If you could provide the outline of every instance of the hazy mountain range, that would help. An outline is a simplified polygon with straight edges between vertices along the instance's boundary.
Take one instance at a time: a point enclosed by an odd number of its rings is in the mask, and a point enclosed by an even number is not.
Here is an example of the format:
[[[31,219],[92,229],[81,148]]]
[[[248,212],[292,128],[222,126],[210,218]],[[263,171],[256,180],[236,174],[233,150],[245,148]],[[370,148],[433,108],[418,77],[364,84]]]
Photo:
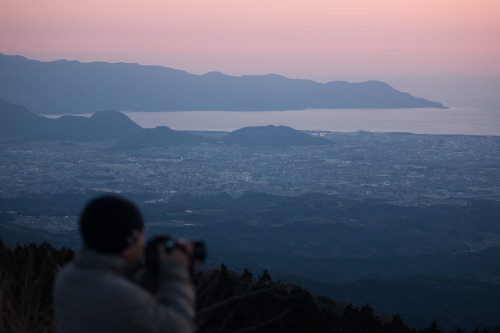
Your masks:
[[[81,141],[117,140],[116,149],[137,149],[155,146],[175,146],[188,144],[211,143],[216,143],[216,139],[183,131],[177,131],[164,126],[144,129],[121,112],[109,110],[96,112],[91,117],[68,115],[53,119],[37,115],[31,112],[23,106],[13,104],[0,99],[0,138],[21,141],[37,141],[58,140]],[[235,144],[249,146],[271,146],[276,147],[330,144],[329,140],[307,134],[285,126],[271,126],[249,127],[234,131],[224,136],[221,140],[227,144]]]
[[[333,81],[325,84],[303,79],[291,79],[278,75],[258,75],[230,76],[217,72],[213,72],[202,75],[194,75],[184,71],[158,66],[145,66],[129,63],[111,63],[101,62],[83,63],[76,61],[61,60],[50,62],[41,62],[23,57],[0,54],[0,98],[18,104],[24,105],[37,114],[64,114],[93,113],[98,110],[110,109],[125,111],[214,110],[248,111],[269,110],[293,110],[313,108],[421,108],[425,107],[444,108],[442,104],[413,96],[396,90],[387,84],[379,81],[369,81],[358,83],[350,83],[342,81]]]

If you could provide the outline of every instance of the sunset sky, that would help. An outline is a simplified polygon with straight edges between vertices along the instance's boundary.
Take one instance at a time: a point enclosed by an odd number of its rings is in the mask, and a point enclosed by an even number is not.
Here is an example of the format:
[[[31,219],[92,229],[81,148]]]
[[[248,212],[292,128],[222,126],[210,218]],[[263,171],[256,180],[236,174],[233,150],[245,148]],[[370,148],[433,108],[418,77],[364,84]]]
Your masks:
[[[391,75],[407,77],[466,74],[500,74],[500,1],[496,0],[237,0],[93,0],[78,1],[58,0],[0,0],[0,52],[44,61],[62,59],[89,61],[132,62],[165,66],[185,70],[196,75],[216,70],[231,75],[278,73],[291,78],[305,78],[323,82],[341,79],[350,81],[387,78]]]

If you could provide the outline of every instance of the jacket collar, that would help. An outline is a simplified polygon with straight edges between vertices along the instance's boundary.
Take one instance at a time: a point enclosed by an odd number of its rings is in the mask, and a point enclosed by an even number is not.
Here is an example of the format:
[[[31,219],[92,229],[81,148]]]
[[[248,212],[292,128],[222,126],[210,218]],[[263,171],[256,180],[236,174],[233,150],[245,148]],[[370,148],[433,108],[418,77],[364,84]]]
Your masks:
[[[82,268],[113,272],[119,274],[123,274],[131,269],[131,265],[124,259],[118,255],[114,255],[106,254],[84,247],[77,252],[75,258],[75,265]]]

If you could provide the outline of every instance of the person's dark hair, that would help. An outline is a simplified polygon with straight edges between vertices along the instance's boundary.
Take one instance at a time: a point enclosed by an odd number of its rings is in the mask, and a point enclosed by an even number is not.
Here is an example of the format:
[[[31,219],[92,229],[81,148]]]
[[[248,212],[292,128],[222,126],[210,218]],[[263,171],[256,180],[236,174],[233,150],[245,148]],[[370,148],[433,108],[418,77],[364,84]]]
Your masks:
[[[107,195],[93,199],[85,206],[80,217],[80,231],[82,235],[85,246],[92,249],[105,253],[112,254],[118,254],[128,247],[133,244],[144,227],[144,221],[137,207],[131,202],[123,198],[116,196]]]

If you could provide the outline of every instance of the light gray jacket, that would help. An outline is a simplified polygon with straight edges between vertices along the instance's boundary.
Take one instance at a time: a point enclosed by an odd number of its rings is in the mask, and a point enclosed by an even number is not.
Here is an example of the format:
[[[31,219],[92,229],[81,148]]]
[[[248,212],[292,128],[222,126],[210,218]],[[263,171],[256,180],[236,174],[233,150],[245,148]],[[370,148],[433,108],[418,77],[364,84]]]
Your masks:
[[[175,263],[164,264],[161,269],[161,285],[159,301],[152,295],[140,286],[132,282],[125,276],[128,265],[122,257],[106,255],[87,249],[82,249],[76,256],[74,261],[65,266],[57,275],[54,288],[54,307],[59,333],[86,332],[84,333],[113,332],[123,333],[130,332],[162,332],[175,333],[194,332],[194,307],[195,293],[186,269],[180,265]]]

